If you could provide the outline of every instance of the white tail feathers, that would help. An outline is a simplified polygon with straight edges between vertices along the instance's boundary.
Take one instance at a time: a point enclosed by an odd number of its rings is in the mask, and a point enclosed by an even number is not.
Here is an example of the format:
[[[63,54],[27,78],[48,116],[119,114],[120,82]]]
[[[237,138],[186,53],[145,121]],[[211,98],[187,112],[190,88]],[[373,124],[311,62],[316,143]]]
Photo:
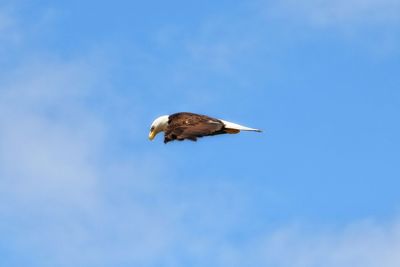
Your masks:
[[[249,131],[262,132],[261,130],[253,128],[251,128],[237,124],[230,122],[222,120],[219,121],[222,121],[224,123],[225,127],[225,128],[230,129],[234,129],[242,131]]]

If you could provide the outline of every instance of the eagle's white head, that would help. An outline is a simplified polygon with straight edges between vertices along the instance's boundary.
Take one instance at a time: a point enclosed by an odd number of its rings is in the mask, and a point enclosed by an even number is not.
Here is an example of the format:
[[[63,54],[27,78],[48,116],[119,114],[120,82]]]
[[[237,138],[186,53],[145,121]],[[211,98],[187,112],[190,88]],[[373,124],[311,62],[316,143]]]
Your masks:
[[[154,120],[152,124],[151,125],[149,136],[149,140],[153,140],[156,135],[160,132],[165,130],[168,125],[169,115],[163,115]]]

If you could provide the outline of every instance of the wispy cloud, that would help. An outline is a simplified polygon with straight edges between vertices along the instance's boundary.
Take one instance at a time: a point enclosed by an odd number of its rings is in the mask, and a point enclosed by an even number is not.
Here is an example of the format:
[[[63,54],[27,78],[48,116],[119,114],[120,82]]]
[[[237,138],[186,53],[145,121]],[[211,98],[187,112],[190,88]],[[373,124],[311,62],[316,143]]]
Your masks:
[[[321,266],[330,267],[338,266],[349,267],[371,267],[386,266],[390,267],[399,266],[400,262],[400,257],[398,253],[400,246],[400,224],[398,220],[395,220],[390,223],[380,223],[369,221],[362,221],[353,223],[344,227],[324,231],[301,227],[292,227],[278,231],[267,237],[260,253],[264,255],[266,265],[282,266],[289,267]]]
[[[263,2],[265,1],[258,2],[258,8],[267,23],[274,25],[278,23],[281,31],[288,30],[292,40],[307,38],[312,32],[317,33],[330,34],[329,38],[344,41],[349,44],[355,45],[367,51],[369,55],[380,58],[387,58],[394,55],[399,54],[398,45],[400,42],[400,33],[399,29],[400,21],[400,5],[399,1],[393,0],[385,0],[381,1],[377,0],[353,0],[349,1],[341,0],[331,1],[325,0],[309,1],[279,0],[281,1]],[[318,35],[313,34],[314,38]]]
[[[102,81],[94,75],[100,67],[84,60],[68,62],[50,62],[44,61],[21,67],[8,74],[0,87],[0,126],[2,130],[0,134],[0,183],[1,199],[0,210],[3,219],[1,223],[3,242],[7,243],[8,249],[22,252],[29,258],[34,266],[42,254],[53,255],[48,258],[49,265],[68,266],[91,266],[109,261],[116,262],[151,262],[155,254],[164,253],[165,244],[170,232],[164,230],[170,219],[163,211],[161,204],[148,204],[135,194],[141,194],[145,199],[147,194],[159,193],[153,178],[157,168],[155,156],[151,168],[146,168],[146,157],[138,157],[133,160],[126,159],[114,160],[107,153],[107,147],[112,141],[108,133],[109,128],[103,118],[94,112],[96,105],[89,101],[98,94],[97,82]],[[127,183],[133,186],[129,194],[123,190]],[[8,235],[14,228],[19,230],[15,235]],[[108,190],[111,186],[119,193]],[[110,246],[108,239],[114,240]],[[143,169],[152,169],[144,173]]]
[[[365,26],[377,24],[384,25],[400,22],[400,3],[395,0],[385,0],[381,1],[375,0],[356,0],[346,1],[342,0],[330,1],[326,0],[310,1],[302,1],[282,0],[276,2],[274,7],[269,14],[272,16],[283,16],[287,18],[302,20],[319,27],[355,27],[365,25]]]
[[[383,266],[394,267],[400,265],[400,257],[398,253],[400,246],[400,222],[396,219],[389,222],[376,222],[369,220],[352,222],[346,225],[325,228],[310,221],[308,225],[302,224],[296,224],[286,227],[282,226],[272,231],[258,232],[239,242],[232,242],[221,233],[216,233],[212,238],[199,236],[194,240],[187,240],[188,248],[192,249],[192,256],[204,265],[221,266],[268,266],[291,267],[334,267],[338,266],[349,267],[378,267]]]
[[[72,191],[79,195],[80,184],[84,187],[86,183],[90,183],[92,174],[82,163],[89,159],[88,150],[96,147],[96,141],[101,138],[102,128],[101,123],[91,118],[89,112],[80,105],[84,95],[90,79],[84,75],[80,64],[36,64],[32,66],[22,68],[13,73],[8,73],[8,77],[3,77],[3,84],[1,88],[1,118],[2,131],[0,135],[2,144],[1,158],[2,170],[5,177],[15,177],[9,181],[14,184],[13,189],[22,191],[21,195],[25,197],[29,196],[28,191],[35,193],[35,197],[51,197],[62,198],[62,196],[53,189],[61,189],[66,193]],[[51,192],[56,194],[50,196]],[[33,185],[41,185],[37,187]]]

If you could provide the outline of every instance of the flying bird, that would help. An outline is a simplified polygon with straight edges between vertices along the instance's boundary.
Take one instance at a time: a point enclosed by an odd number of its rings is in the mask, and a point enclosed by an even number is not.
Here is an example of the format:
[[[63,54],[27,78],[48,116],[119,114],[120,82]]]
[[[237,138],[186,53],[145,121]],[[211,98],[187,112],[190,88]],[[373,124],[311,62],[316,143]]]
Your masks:
[[[181,141],[185,140],[197,141],[197,138],[222,134],[236,134],[242,131],[248,131],[261,132],[261,130],[247,127],[234,123],[214,118],[204,115],[186,112],[181,112],[168,115],[164,115],[159,117],[152,123],[149,135],[149,139],[152,141],[159,132],[164,132],[164,143],[176,140]]]

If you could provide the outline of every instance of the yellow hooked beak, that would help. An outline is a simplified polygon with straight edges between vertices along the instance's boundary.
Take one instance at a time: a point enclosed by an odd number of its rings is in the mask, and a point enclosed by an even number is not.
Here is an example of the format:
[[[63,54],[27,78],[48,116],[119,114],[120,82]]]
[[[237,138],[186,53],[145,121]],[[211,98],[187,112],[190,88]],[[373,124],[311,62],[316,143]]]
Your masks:
[[[153,140],[156,135],[156,132],[154,131],[150,131],[149,136],[149,140]]]

